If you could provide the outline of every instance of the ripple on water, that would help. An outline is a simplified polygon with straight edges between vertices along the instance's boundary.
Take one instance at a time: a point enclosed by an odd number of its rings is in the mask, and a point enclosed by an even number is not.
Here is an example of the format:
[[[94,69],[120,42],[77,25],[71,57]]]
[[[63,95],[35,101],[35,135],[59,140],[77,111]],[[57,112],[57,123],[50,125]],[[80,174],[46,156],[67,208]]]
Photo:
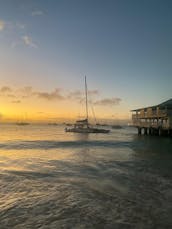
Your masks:
[[[85,139],[71,135],[65,136],[59,129],[58,136],[56,133],[57,129],[48,127],[45,131],[42,127],[34,127],[34,133],[32,137],[32,128],[28,126],[30,133],[24,138],[23,131],[18,130],[18,141],[16,136],[9,141],[3,140],[0,144],[0,185],[1,189],[0,196],[0,220],[2,229],[15,228],[13,229],[24,228],[91,228],[148,229],[164,229],[172,228],[172,220],[171,216],[172,208],[171,204],[172,200],[171,189],[172,191],[171,167],[172,156],[170,153],[171,146],[168,140],[164,151],[164,141],[153,139],[153,146],[150,140],[143,138],[138,138],[127,130],[115,131],[110,134],[103,137],[98,135],[91,136]],[[59,139],[54,139],[54,135]]]

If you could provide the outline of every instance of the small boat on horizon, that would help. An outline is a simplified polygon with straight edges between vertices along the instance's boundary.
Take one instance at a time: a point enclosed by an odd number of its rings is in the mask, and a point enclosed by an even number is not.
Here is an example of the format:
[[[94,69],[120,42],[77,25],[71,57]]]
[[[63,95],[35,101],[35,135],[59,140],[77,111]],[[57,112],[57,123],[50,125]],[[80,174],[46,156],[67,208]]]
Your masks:
[[[65,130],[66,132],[83,133],[109,133],[110,131],[109,129],[105,129],[94,127],[89,123],[88,110],[88,105],[87,92],[87,88],[86,75],[85,77],[85,98],[86,114],[86,118],[82,120],[77,120],[73,126],[72,128],[67,128],[66,126]]]
[[[25,113],[23,118],[19,119],[16,123],[16,125],[23,126],[30,125],[30,123],[28,121],[27,117],[27,113]]]
[[[20,126],[30,125],[30,123],[26,122],[17,122],[16,125],[22,125]]]
[[[54,122],[52,123],[48,123],[48,125],[55,126],[56,126],[60,124]]]
[[[114,129],[121,129],[124,128],[120,125],[112,125],[111,128]]]

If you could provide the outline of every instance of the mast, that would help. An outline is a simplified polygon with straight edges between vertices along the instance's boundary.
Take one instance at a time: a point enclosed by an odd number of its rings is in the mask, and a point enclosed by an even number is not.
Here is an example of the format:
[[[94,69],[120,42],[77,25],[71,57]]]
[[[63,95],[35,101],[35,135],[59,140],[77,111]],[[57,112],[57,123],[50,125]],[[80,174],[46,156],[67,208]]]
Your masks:
[[[88,98],[87,93],[87,88],[86,75],[85,78],[85,89],[86,103],[86,118],[88,123],[88,99],[87,96]]]

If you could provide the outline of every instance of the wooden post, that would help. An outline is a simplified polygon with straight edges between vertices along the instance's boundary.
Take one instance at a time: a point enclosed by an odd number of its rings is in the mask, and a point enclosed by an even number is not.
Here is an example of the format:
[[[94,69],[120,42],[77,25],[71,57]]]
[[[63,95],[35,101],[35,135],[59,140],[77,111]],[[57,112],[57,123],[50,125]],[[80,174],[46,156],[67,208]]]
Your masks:
[[[162,130],[161,126],[158,130],[158,135],[161,136],[162,134]]]
[[[167,134],[168,132],[168,136],[170,136],[170,130],[169,128]]]
[[[152,135],[153,134],[152,127],[149,127],[149,135]]]
[[[138,135],[141,135],[141,132],[142,128],[140,127],[138,127]]]
[[[147,128],[145,126],[144,131],[144,135],[147,135]]]

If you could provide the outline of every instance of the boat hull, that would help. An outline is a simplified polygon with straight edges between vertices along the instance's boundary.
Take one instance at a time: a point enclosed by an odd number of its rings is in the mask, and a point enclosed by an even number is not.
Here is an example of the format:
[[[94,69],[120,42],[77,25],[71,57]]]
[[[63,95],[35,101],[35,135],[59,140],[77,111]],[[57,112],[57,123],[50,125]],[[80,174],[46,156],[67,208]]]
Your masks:
[[[106,129],[91,128],[66,128],[65,131],[67,132],[82,133],[108,133],[111,131]]]

